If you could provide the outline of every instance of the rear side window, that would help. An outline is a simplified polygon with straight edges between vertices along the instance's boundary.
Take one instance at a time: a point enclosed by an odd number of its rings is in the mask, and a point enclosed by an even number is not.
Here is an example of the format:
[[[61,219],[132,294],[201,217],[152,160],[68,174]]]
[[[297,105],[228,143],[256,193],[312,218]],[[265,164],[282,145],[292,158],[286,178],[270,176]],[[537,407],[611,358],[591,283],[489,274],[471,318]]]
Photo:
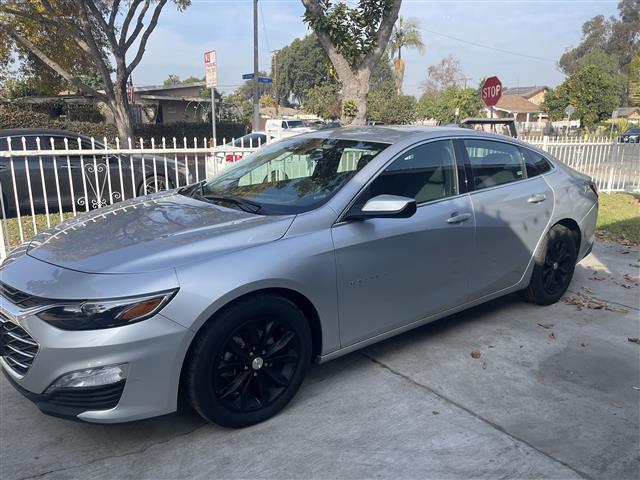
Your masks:
[[[464,143],[469,159],[472,171],[475,189],[477,190],[496,186],[511,183],[525,178],[525,168],[523,158],[518,147],[510,144],[492,141],[482,140],[465,140]]]
[[[545,157],[539,153],[528,149],[523,149],[526,165],[527,177],[533,177],[547,172],[551,169],[551,165]]]

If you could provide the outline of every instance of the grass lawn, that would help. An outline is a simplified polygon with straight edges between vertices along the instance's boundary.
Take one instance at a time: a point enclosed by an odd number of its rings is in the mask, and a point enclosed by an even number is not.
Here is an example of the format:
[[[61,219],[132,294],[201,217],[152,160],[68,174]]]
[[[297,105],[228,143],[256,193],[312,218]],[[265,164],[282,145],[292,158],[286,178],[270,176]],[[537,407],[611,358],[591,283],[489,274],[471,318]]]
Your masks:
[[[640,194],[630,194],[618,193],[608,194],[604,193],[599,196],[600,209],[597,224],[596,235],[600,238],[605,240],[640,246]]]
[[[596,234],[600,239],[638,246],[640,246],[640,194],[628,194],[620,193],[606,194],[602,193],[600,197],[600,206]],[[8,219],[7,227],[11,245],[15,246],[20,243],[20,239],[17,219]],[[22,216],[23,235],[26,240],[33,235],[33,224],[31,216]],[[47,229],[46,215],[35,215],[38,233]],[[52,226],[60,222],[60,214],[50,214],[50,221]],[[72,213],[66,213],[62,215],[66,219],[72,217]]]
[[[10,246],[16,246],[20,244],[20,236],[18,218],[9,218],[6,223],[9,239]],[[23,238],[26,240],[30,238],[34,235],[33,218],[30,214],[27,216],[21,216],[21,222],[23,233]],[[48,229],[47,219],[45,214],[35,215],[35,220],[38,233]],[[57,213],[50,213],[49,218],[50,226],[52,227],[61,222],[60,215]],[[73,213],[63,213],[63,219],[65,220],[72,217]]]

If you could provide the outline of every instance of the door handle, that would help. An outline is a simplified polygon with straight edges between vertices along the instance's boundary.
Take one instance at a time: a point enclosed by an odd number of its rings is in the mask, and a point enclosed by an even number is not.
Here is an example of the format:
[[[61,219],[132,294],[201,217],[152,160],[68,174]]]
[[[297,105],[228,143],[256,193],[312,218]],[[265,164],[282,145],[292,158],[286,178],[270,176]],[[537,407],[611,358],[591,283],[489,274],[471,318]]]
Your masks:
[[[546,195],[542,194],[535,194],[528,198],[528,203],[537,204],[535,203],[540,203],[546,200]]]
[[[470,219],[472,215],[469,213],[462,213],[460,214],[456,212],[454,212],[447,220],[448,223],[452,224],[456,224],[464,222]]]

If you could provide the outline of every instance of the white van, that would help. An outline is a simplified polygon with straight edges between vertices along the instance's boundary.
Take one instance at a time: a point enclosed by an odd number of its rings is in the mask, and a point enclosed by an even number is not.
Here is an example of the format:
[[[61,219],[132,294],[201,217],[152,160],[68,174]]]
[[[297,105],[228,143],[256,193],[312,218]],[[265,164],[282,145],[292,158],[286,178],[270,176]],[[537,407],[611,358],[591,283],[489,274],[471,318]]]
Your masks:
[[[290,137],[298,134],[312,131],[312,129],[305,127],[302,121],[298,119],[288,118],[276,118],[272,119],[267,119],[265,126],[265,130],[267,134],[278,139]]]

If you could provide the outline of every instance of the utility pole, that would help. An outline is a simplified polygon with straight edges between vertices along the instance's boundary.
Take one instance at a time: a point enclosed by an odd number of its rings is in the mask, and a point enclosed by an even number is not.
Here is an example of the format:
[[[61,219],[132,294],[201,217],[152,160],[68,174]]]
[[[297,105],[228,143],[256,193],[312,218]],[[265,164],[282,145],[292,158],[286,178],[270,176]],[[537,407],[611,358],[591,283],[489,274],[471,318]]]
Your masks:
[[[278,66],[277,55],[280,50],[275,50],[272,52],[274,55],[273,63],[274,75],[274,80],[275,102],[275,110],[276,116],[279,116],[279,102],[278,79]]]
[[[254,75],[253,79],[254,87],[253,95],[254,117],[254,123],[253,130],[255,131],[259,130],[260,117],[259,108],[260,99],[259,96],[259,85],[258,78],[259,74],[258,53],[258,0],[253,0],[253,12],[254,56]]]

